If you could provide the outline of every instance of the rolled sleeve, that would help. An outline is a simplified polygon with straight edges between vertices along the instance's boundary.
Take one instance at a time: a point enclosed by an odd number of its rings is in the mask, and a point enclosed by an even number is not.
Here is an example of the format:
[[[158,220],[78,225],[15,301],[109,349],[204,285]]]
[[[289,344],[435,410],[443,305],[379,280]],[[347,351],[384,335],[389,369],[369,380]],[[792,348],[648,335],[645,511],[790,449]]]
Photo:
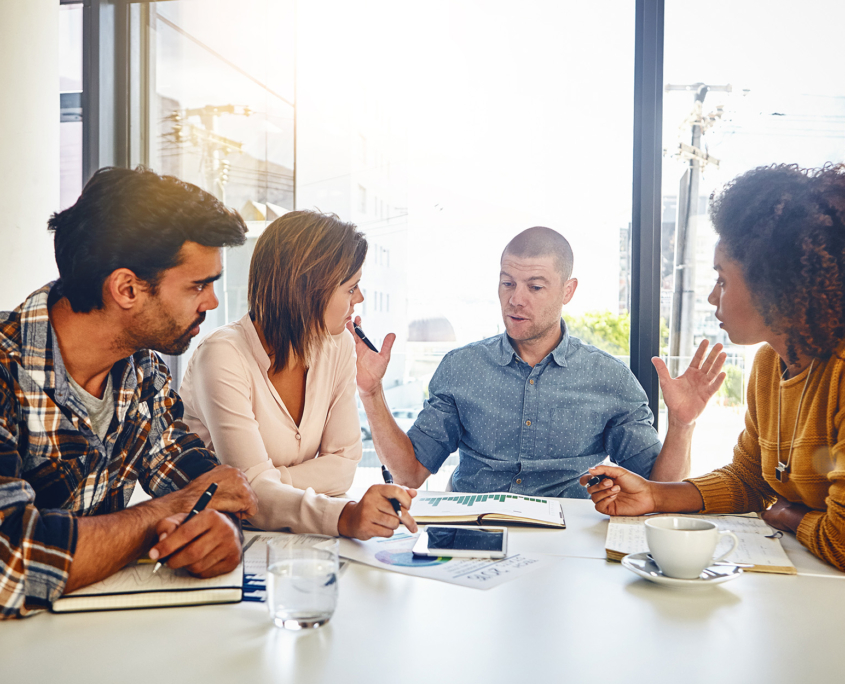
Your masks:
[[[438,367],[429,383],[429,397],[417,419],[407,434],[413,446],[417,460],[432,473],[436,473],[451,453],[457,450],[463,434],[463,428],[452,391],[452,387],[450,375],[452,359],[452,354],[447,354]]]
[[[644,477],[649,478],[654,464],[663,446],[653,425],[654,419],[648,404],[647,396],[634,377],[626,368],[623,373],[615,394],[619,406],[626,409],[611,418],[606,426],[604,437],[606,450],[612,461]]]

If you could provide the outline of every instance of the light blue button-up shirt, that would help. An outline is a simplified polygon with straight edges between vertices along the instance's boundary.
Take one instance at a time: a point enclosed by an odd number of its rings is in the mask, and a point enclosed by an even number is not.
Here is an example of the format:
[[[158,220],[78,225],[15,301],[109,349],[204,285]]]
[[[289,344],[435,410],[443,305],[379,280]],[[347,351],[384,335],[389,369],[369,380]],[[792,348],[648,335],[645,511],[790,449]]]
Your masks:
[[[518,356],[505,333],[449,352],[438,367],[429,385],[429,397],[409,434],[418,461],[434,474],[452,452],[459,448],[459,462],[452,479],[455,491],[470,492],[503,491],[527,495],[588,498],[587,490],[577,482],[580,475],[609,456],[611,460],[647,478],[661,447],[644,391],[627,366],[606,353],[571,337],[565,329],[560,344],[533,369]]]

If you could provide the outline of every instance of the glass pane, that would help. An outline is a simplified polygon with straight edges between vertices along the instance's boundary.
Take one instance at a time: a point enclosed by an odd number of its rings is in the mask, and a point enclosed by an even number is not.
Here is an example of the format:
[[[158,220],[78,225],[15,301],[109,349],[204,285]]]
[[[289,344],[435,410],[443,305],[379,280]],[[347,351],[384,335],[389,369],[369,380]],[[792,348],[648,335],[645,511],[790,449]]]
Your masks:
[[[716,237],[707,215],[708,199],[712,192],[736,176],[755,167],[786,162],[811,167],[845,160],[845,81],[832,75],[828,65],[840,63],[839,30],[845,20],[845,6],[838,3],[810,0],[799,7],[785,0],[768,2],[764,14],[755,0],[710,0],[706,9],[678,0],[666,4],[663,202],[662,337],[661,354],[673,357],[669,362],[682,372],[700,339],[724,343],[729,354],[726,384],[698,422],[693,445],[693,474],[701,474],[730,461],[736,438],[744,426],[745,388],[756,348],[731,345],[706,299],[715,281],[712,262]],[[699,39],[700,49],[689,49],[693,39]],[[660,424],[663,431],[667,422],[664,414]]]
[[[60,118],[60,209],[64,209],[74,204],[82,189],[82,27],[83,4],[60,5],[59,20]]]
[[[614,2],[612,12],[591,3],[556,3],[534,0],[517,4],[476,0],[437,0],[421,5],[411,2],[316,0],[298,5],[297,100],[297,207],[332,211],[366,229],[371,249],[364,272],[363,329],[378,346],[389,331],[398,335],[385,385],[388,403],[401,426],[409,428],[427,396],[429,380],[446,351],[499,333],[504,330],[497,293],[500,254],[509,240],[525,228],[543,224],[562,232],[573,245],[578,291],[565,312],[574,333],[628,361],[628,255],[631,192],[634,2]],[[368,440],[356,483],[380,482],[375,455]],[[443,489],[457,460],[455,455],[428,484]]]
[[[132,145],[133,163],[146,163],[158,172],[173,175],[207,190],[241,213],[249,227],[247,245],[226,251],[224,277],[215,287],[221,305],[208,315],[194,343],[217,327],[242,317],[247,311],[246,296],[248,267],[254,244],[267,222],[294,208],[294,0],[243,0],[234,4],[225,0],[180,0],[132,6],[133,75],[132,102],[133,124]],[[183,370],[192,350],[179,361]]]

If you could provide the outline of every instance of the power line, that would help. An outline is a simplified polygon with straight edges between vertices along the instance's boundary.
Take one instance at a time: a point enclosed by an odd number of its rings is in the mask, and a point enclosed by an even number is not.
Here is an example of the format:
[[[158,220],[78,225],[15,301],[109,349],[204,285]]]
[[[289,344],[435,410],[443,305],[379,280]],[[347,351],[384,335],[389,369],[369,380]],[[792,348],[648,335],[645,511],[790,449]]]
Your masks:
[[[212,48],[201,41],[171,21],[160,14],[156,15],[157,20],[162,22],[190,40],[250,80],[258,85],[272,95],[276,97],[290,106],[295,107],[289,100],[272,90],[263,83],[243,69],[223,56]]]

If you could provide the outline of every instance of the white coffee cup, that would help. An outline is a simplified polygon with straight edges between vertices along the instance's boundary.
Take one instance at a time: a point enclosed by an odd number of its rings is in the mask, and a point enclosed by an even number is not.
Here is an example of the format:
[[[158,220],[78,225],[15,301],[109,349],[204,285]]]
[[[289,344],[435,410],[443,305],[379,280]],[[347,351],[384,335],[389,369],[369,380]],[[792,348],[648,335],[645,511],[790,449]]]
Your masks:
[[[697,579],[706,567],[727,557],[736,549],[738,542],[736,535],[729,531],[720,531],[715,523],[701,519],[666,516],[660,516],[645,521],[647,543],[652,556],[664,575],[675,578],[688,579]],[[717,546],[725,535],[732,539],[731,549],[716,558],[713,557]]]

